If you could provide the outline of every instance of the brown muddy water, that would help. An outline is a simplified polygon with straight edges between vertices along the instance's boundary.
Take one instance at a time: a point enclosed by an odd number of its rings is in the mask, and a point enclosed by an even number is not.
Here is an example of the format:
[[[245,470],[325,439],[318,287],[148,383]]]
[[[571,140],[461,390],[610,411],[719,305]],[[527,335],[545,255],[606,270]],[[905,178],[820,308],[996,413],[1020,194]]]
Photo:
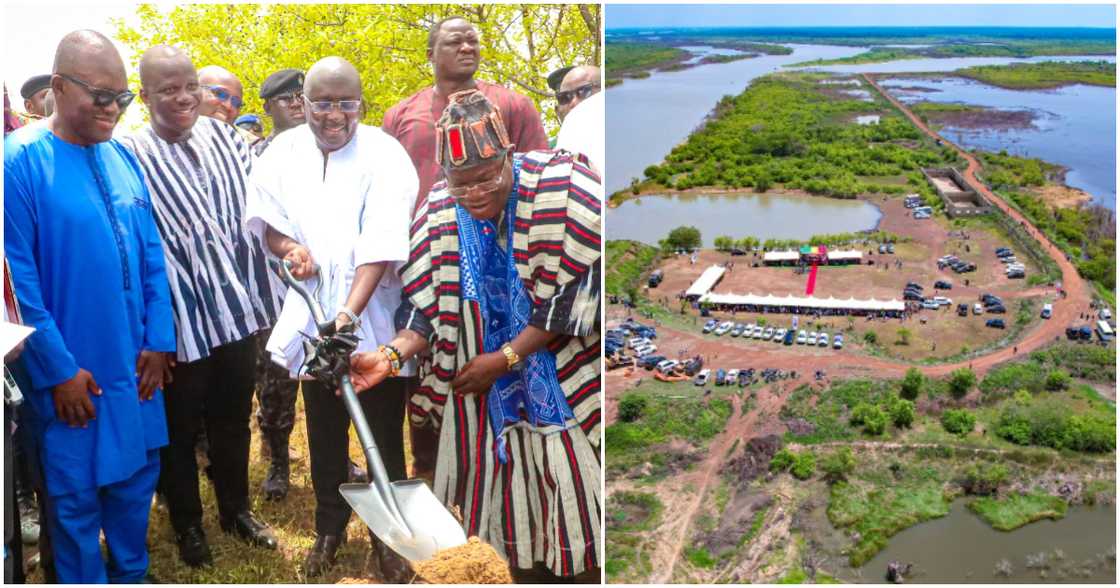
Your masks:
[[[830,566],[839,579],[853,582],[884,583],[888,562],[895,561],[914,564],[912,571],[905,581],[910,583],[1115,583],[1116,510],[1114,505],[1095,507],[1071,507],[1063,519],[1056,521],[1045,520],[1029,524],[1011,532],[996,531],[968,509],[965,500],[956,500],[946,517],[925,522],[905,530],[890,538],[888,546],[862,567],[854,569],[832,559]]]

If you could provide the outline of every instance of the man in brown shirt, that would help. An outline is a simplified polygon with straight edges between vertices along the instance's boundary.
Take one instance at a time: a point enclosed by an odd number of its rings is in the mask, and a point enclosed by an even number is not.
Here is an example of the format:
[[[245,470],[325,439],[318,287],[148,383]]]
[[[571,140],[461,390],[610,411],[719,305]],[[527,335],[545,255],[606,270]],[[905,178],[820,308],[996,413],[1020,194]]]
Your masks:
[[[419,178],[419,188],[414,211],[425,201],[433,185],[443,179],[442,171],[436,160],[436,134],[435,125],[448,105],[450,95],[461,90],[476,89],[483,93],[500,111],[515,153],[549,148],[540,115],[529,98],[498,85],[474,79],[480,60],[479,31],[463,17],[452,16],[435,23],[429,30],[427,56],[433,67],[435,78],[434,84],[401,101],[385,113],[382,129],[401,143],[414,164]],[[432,478],[435,467],[435,457],[438,441],[438,425],[416,403],[409,401],[410,436],[413,456],[413,476]],[[408,385],[411,392],[418,389],[413,377]]]
[[[386,112],[382,127],[384,131],[398,140],[406,150],[416,167],[419,178],[419,191],[416,208],[425,200],[432,186],[443,178],[435,156],[435,124],[448,104],[448,96],[461,90],[476,89],[482,92],[500,111],[516,153],[548,148],[548,141],[540,117],[531,100],[525,96],[498,85],[474,79],[480,60],[479,33],[473,25],[462,17],[449,17],[434,24],[429,31],[427,56],[433,67],[435,78],[434,84],[401,101]]]

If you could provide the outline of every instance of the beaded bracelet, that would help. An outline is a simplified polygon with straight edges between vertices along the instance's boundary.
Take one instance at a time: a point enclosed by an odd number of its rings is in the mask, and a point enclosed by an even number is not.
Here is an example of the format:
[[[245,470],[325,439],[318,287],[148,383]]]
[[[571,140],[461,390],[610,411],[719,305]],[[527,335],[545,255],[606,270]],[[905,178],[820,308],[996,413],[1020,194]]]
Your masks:
[[[380,345],[377,350],[384,354],[389,359],[391,368],[390,375],[391,377],[395,377],[399,375],[401,367],[401,363],[400,352],[394,347],[390,345]]]

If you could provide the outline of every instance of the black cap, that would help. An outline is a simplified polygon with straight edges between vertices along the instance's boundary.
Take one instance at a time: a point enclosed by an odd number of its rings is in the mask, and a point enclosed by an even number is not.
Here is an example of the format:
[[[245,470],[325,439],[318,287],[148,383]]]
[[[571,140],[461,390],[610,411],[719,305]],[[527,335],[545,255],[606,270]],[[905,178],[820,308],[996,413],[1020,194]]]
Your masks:
[[[34,95],[40,91],[49,88],[51,84],[51,74],[44,74],[31,77],[22,86],[20,92],[23,99],[29,99]]]
[[[265,100],[284,93],[296,90],[301,90],[304,82],[304,74],[301,70],[289,68],[274,72],[265,79],[260,88],[259,97]]]
[[[558,92],[561,84],[566,74],[572,70],[576,66],[564,66],[550,73],[547,77],[547,84],[554,92]]]

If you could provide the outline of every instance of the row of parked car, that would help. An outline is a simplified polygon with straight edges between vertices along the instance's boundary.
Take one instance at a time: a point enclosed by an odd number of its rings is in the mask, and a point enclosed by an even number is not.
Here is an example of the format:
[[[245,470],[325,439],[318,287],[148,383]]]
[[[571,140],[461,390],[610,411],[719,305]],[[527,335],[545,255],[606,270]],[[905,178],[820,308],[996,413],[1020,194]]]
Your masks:
[[[617,328],[607,330],[604,336],[604,351],[607,356],[612,356],[627,348],[633,349],[636,355],[640,349],[648,353],[656,351],[656,347],[651,341],[657,338],[656,330],[653,326],[643,325],[629,319]]]
[[[1013,251],[1006,247],[1000,247],[995,251],[998,258],[1006,265],[1005,272],[1008,278],[1025,278],[1025,265],[1019,262],[1015,256]]]
[[[963,261],[954,255],[945,255],[937,260],[939,270],[944,270],[947,266],[955,272],[959,274],[967,273],[976,271],[977,267],[975,263]]]
[[[937,310],[943,307],[951,306],[953,302],[950,298],[943,296],[926,297],[924,294],[924,287],[914,282],[908,282],[904,289],[903,294],[904,300],[919,302],[923,309]],[[935,284],[935,288],[939,288],[947,285],[948,287],[943,289],[951,289],[952,284],[944,281],[940,281]]]
[[[922,205],[922,200],[920,196],[916,195],[910,195],[905,198],[904,204],[906,208],[913,210],[913,217],[916,219],[927,219],[931,217],[933,212],[932,207]]]
[[[827,347],[830,342],[829,333],[822,332],[788,329],[780,327],[766,327],[756,324],[741,324],[730,321],[721,322],[715,319],[706,322],[701,331],[706,334],[710,333],[719,336],[728,334],[732,337],[750,338],[783,343],[787,345],[796,344],[823,347]],[[843,337],[840,333],[831,340],[833,348],[840,350],[843,346]]]

